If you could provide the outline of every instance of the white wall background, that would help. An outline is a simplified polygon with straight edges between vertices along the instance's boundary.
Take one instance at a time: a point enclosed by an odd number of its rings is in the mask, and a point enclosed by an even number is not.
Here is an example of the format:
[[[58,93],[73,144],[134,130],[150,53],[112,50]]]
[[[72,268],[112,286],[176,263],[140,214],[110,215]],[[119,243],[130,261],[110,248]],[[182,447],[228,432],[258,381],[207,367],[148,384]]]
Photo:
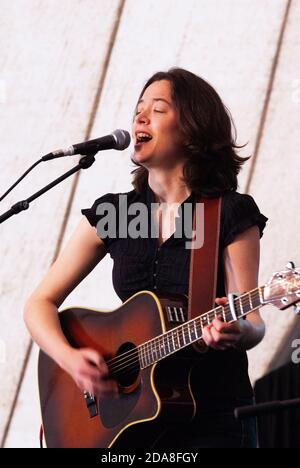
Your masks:
[[[1,0],[0,29],[0,124],[1,146],[0,195],[41,155],[60,147],[109,133],[116,128],[130,128],[135,101],[146,79],[156,71],[174,66],[182,66],[200,75],[215,87],[232,113],[238,130],[238,143],[250,142],[240,155],[255,154],[241,173],[239,191],[253,195],[261,210],[270,219],[262,241],[260,283],[265,283],[274,270],[281,270],[290,258],[300,265],[299,232],[299,211],[300,33],[300,0],[14,0]],[[66,181],[32,204],[30,209],[1,225],[0,318],[0,437],[4,447],[37,447],[40,420],[36,376],[37,348],[32,347],[21,316],[24,302],[62,248],[81,218],[80,208],[91,206],[94,199],[107,192],[131,190],[131,147],[123,153],[109,151],[99,155],[94,167]],[[267,322],[267,334],[263,342],[249,353],[252,381],[266,372],[284,336],[296,324],[293,314],[266,307],[263,314]],[[111,261],[107,256],[65,301],[64,306],[77,304],[100,308],[113,308],[120,303],[113,290],[111,282]],[[14,203],[30,195],[75,164],[76,158],[63,158],[38,166],[0,205],[1,214]]]

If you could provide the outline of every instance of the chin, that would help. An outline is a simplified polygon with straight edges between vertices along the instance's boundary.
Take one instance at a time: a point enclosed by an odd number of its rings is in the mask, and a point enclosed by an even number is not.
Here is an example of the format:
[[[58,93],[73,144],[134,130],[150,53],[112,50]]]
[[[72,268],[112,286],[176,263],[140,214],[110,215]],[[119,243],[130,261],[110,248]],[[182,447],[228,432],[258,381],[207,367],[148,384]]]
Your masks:
[[[135,152],[133,155],[133,161],[137,162],[137,163],[141,164],[145,162],[151,161],[152,157],[152,155],[150,154],[143,154],[140,152]]]

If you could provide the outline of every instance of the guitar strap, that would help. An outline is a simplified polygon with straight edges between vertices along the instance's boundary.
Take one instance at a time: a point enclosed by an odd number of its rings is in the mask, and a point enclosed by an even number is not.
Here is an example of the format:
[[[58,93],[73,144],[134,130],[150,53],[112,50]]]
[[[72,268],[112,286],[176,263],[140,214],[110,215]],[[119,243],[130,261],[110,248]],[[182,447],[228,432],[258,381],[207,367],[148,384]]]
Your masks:
[[[216,295],[218,270],[219,240],[221,211],[222,197],[218,198],[210,199],[201,198],[197,201],[204,204],[204,216],[199,216],[199,211],[195,205],[193,216],[193,233],[197,234],[193,238],[190,260],[189,283],[188,310],[188,321],[214,308]],[[203,340],[197,342],[193,345],[196,350],[200,352],[204,352],[208,349]],[[196,238],[198,243],[202,233],[203,243],[198,249],[196,245]]]

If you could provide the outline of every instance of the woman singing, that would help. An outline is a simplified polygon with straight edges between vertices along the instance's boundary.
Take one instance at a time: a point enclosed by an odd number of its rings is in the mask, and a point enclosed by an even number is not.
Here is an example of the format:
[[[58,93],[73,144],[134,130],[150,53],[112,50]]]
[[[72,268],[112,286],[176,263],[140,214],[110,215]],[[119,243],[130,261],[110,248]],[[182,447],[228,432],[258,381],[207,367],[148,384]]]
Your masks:
[[[190,250],[186,248],[185,233],[180,238],[176,233],[178,218],[173,206],[182,207],[187,203],[195,203],[196,197],[222,197],[217,293],[216,304],[224,305],[228,293],[249,291],[257,286],[259,266],[259,243],[267,218],[261,214],[252,196],[237,193],[237,175],[246,158],[237,155],[233,133],[234,125],[228,111],[215,90],[205,81],[189,71],[179,68],[173,68],[167,72],[158,72],[149,79],[143,88],[137,102],[132,128],[134,143],[133,163],[137,166],[133,172],[133,190],[126,193],[127,206],[140,201],[150,210],[152,202],[159,204],[154,216],[159,235],[155,237],[129,237],[102,235],[96,227],[101,217],[97,208],[102,203],[110,203],[119,211],[119,193],[106,193],[94,202],[91,208],[82,210],[83,217],[65,248],[26,303],[24,315],[27,326],[35,342],[65,371],[73,378],[80,390],[99,396],[118,393],[117,383],[108,377],[108,369],[103,357],[94,349],[76,349],[70,346],[62,332],[58,317],[58,309],[69,294],[95,267],[108,252],[113,260],[113,282],[116,293],[123,302],[139,291],[148,290],[158,293],[171,293],[188,294]],[[233,418],[233,408],[253,402],[253,393],[248,375],[247,350],[257,345],[264,336],[265,326],[258,310],[248,315],[246,319],[229,325],[217,318],[204,329],[203,338],[209,351],[197,354],[191,378],[193,390],[201,404],[196,418],[192,423],[181,425],[168,423],[153,435],[151,448],[256,447],[255,421],[239,422]],[[167,211],[162,216],[162,202]]]

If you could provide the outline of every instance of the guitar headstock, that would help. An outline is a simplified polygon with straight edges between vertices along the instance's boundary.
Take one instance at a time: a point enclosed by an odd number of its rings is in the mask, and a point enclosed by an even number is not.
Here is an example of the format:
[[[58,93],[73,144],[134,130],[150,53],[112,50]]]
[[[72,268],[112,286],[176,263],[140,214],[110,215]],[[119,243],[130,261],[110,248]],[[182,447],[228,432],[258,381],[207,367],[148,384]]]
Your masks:
[[[270,303],[283,310],[299,302],[300,304],[300,268],[295,268],[294,262],[289,262],[285,270],[280,271],[273,274],[268,283],[265,285],[263,295],[265,304]],[[299,310],[299,307],[296,308]]]

